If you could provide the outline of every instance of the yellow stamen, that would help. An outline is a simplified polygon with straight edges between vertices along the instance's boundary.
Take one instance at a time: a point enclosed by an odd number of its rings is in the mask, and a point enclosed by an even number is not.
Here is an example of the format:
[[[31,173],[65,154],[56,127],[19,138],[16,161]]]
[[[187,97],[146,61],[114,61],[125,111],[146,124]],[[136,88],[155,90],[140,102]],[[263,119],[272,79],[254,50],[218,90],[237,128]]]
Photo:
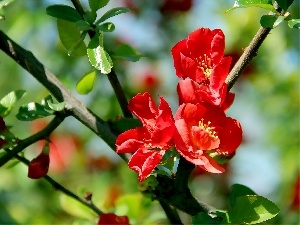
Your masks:
[[[202,118],[200,122],[199,120],[199,128],[200,128],[205,131],[212,137],[216,139],[218,138],[218,136],[216,132],[217,131],[214,131],[212,127],[210,127],[211,122],[209,120],[207,124],[204,123],[204,119]]]

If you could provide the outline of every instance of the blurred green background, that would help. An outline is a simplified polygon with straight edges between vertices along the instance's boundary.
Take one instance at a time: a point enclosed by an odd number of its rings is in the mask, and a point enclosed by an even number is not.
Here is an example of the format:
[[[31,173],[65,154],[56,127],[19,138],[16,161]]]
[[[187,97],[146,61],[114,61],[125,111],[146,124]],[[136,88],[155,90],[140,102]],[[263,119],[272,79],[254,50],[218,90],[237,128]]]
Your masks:
[[[193,174],[190,185],[192,191],[196,197],[216,207],[226,210],[228,193],[232,184],[237,183],[243,184],[253,189],[257,194],[268,198],[277,204],[281,211],[279,215],[265,224],[299,224],[299,202],[294,201],[296,183],[299,182],[299,128],[300,124],[299,117],[299,63],[299,30],[290,28],[284,23],[271,32],[256,56],[232,90],[236,95],[235,102],[226,114],[241,122],[244,133],[244,141],[229,164],[225,174],[207,174],[197,171]],[[125,42],[129,43],[145,56],[138,62],[115,61],[115,69],[129,99],[137,93],[147,91],[157,99],[159,95],[166,97],[174,113],[178,106],[176,92],[176,86],[178,79],[175,74],[170,49],[180,40],[199,27],[218,28],[222,29],[226,38],[226,54],[237,60],[258,29],[260,17],[268,12],[258,8],[239,9],[225,13],[235,1],[199,0],[189,1],[177,8],[166,5],[161,1],[120,0],[111,2],[98,12],[98,17],[112,7],[123,6],[130,6],[132,12],[114,17],[109,20],[117,26],[113,33],[104,35],[106,48],[113,51],[118,43]],[[105,212],[126,213],[130,217],[132,224],[166,224],[165,215],[157,202],[153,202],[139,194],[137,177],[104,142],[73,118],[67,118],[52,135],[51,161],[49,175],[81,197],[88,191],[93,193],[94,203]],[[0,29],[26,49],[30,51],[51,71],[82,101],[104,120],[113,119],[121,113],[112,89],[105,75],[98,73],[93,91],[85,96],[76,93],[76,83],[84,74],[93,70],[86,57],[69,57],[58,37],[55,18],[46,15],[46,6],[53,4],[63,4],[72,5],[70,1],[47,0],[41,1],[26,1],[16,0],[4,8],[5,20],[0,20]],[[0,224],[95,224],[97,218],[93,213],[54,190],[44,179],[32,180],[27,177],[27,167],[21,164],[11,167],[12,161],[0,169]],[[0,98],[12,90],[23,89],[27,91],[27,95],[18,102],[17,106],[34,101],[39,102],[49,94],[35,79],[2,52],[0,52]],[[18,138],[25,138],[37,131],[49,120],[39,120],[32,122],[20,122],[15,117],[19,107],[15,108],[5,121]],[[43,146],[36,144],[25,150],[25,156],[29,159],[35,158]],[[299,1],[295,1],[289,10],[294,18],[299,18]],[[188,223],[189,217],[181,213],[184,222]],[[88,9],[87,1],[81,1],[85,8]]]

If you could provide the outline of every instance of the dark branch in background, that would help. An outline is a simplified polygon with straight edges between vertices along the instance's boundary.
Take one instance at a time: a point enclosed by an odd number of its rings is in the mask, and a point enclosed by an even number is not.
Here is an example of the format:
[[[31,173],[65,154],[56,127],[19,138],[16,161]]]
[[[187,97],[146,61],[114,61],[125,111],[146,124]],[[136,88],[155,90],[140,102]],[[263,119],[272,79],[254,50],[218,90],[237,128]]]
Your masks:
[[[269,28],[263,28],[261,27],[256,34],[252,40],[249,45],[244,51],[242,55],[236,63],[230,72],[226,79],[225,83],[229,84],[228,85],[229,90],[230,90],[243,71],[250,62],[257,54],[257,52],[259,48],[269,33],[271,29]]]
[[[85,205],[91,209],[98,215],[102,214],[102,211],[98,208],[90,201],[86,201],[75,194],[51,178],[51,177],[47,175],[43,177],[43,178],[49,182],[55,189],[60,191],[70,197],[80,202]],[[24,157],[17,155],[14,156],[14,157],[24,164],[29,165],[29,160],[28,160]],[[9,153],[10,151],[8,150],[4,150],[7,151]]]
[[[107,76],[115,93],[124,117],[131,118],[133,117],[132,114],[128,108],[128,102],[126,98],[125,94],[121,85],[118,79],[117,75],[113,69]],[[79,0],[71,0],[75,8],[82,17],[85,12]],[[90,30],[89,29],[88,33],[91,39],[92,38],[95,36],[95,32]]]
[[[43,86],[47,88],[59,102],[66,102],[66,110],[73,116],[100,137],[113,149],[115,149],[116,134],[114,133],[109,124],[104,121],[96,115],[89,109],[80,101],[67,89],[64,86],[57,78],[38,61],[32,53],[26,50],[20,46],[8,37],[5,33],[0,30],[0,49],[4,51],[8,55],[40,82]],[[129,161],[126,155],[119,155],[126,161]]]
[[[7,154],[1,156],[0,161],[0,167],[2,166],[19,153],[27,147],[36,142],[43,139],[48,138],[48,137],[61,123],[64,120],[65,116],[56,116],[45,128],[33,135],[23,140],[19,141],[15,147],[11,150],[7,150]]]

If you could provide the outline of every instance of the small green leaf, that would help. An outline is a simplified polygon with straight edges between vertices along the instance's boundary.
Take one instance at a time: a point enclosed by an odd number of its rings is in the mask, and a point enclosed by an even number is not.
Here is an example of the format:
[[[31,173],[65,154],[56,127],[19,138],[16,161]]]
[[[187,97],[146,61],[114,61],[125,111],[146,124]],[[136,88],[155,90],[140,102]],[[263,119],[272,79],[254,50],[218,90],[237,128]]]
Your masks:
[[[82,19],[81,15],[73,8],[69,6],[65,5],[51,5],[46,8],[46,13],[51,16],[60,19],[65,20],[71,22],[75,22]]]
[[[253,195],[249,195],[245,196],[242,196],[238,197],[235,206],[227,212],[227,216],[225,219],[228,224],[255,224],[263,222],[272,218],[276,216],[279,212],[280,211],[276,205],[271,201],[261,196]]]
[[[114,53],[114,57],[122,58],[122,59],[134,62],[138,61],[142,56],[140,53],[131,46],[127,44],[121,44],[116,50]]]
[[[292,28],[300,29],[300,19],[290,19],[292,20],[288,20],[288,25],[291,29]]]
[[[60,203],[63,209],[69,214],[78,218],[87,219],[91,221],[94,221],[96,217],[97,219],[97,214],[92,210],[88,207],[84,205],[78,201],[64,194],[60,195]]]
[[[252,190],[246,186],[239,184],[235,184],[231,186],[231,190],[229,198],[229,204],[232,209],[235,205],[237,197],[248,195],[256,195],[256,193]]]
[[[93,24],[96,19],[97,15],[95,12],[91,11],[87,11],[83,16],[84,20],[90,24]]]
[[[114,8],[108,11],[103,15],[99,18],[100,19],[96,21],[96,25],[97,23],[98,25],[109,18],[120,14],[129,12],[130,10],[129,8],[123,7],[116,7],[118,8]]]
[[[89,5],[92,10],[93,11],[95,12],[99,9],[107,5],[109,1],[110,0],[89,0]]]
[[[52,112],[42,105],[34,102],[29,103],[29,104],[21,106],[17,115],[16,116],[17,119],[23,121],[31,121],[36,119],[45,117],[49,116],[53,114],[53,110]]]
[[[283,10],[284,11],[286,11],[289,7],[294,1],[295,0],[276,0],[276,1],[278,4]]]
[[[84,38],[86,33],[83,32],[82,35],[79,30],[74,23],[59,19],[58,18],[57,23],[58,31],[61,42],[63,45],[69,52],[68,54],[74,56],[81,56],[86,55],[86,47],[84,42],[83,41]]]
[[[13,106],[26,92],[27,91],[21,90],[16,90],[18,91],[13,91],[9,93],[0,100],[0,114],[2,117],[6,117],[10,112]]]
[[[264,9],[277,13],[277,12],[274,8],[271,0],[236,0],[232,8],[229,9],[225,12],[228,12],[234,9],[238,8],[255,7],[263,8]]]
[[[91,28],[90,24],[83,20],[78,20],[75,24],[77,28],[81,31],[87,30],[91,29]]]
[[[65,102],[55,103],[54,102],[54,101],[51,95],[48,96],[44,99],[42,101],[42,105],[46,107],[47,111],[49,109],[55,111],[60,111],[64,110],[66,104]],[[47,108],[48,107],[50,108]]]
[[[197,215],[192,217],[192,224],[196,225],[201,224],[220,224],[220,223],[222,220],[222,218],[218,217],[212,217],[209,215],[203,212],[202,212],[198,214]]]
[[[260,23],[262,27],[266,28],[270,28],[272,29],[279,25],[283,20],[284,22],[285,17],[283,16],[277,16],[279,17],[272,15],[263,15],[261,18]]]
[[[96,75],[96,71],[91,71],[83,76],[78,82],[76,86],[76,89],[79,94],[88,94],[93,88]]]
[[[0,5],[0,9],[1,9],[7,6],[13,2],[14,1],[16,0],[1,0]]]
[[[103,23],[99,25],[97,25],[97,28],[102,31],[105,32],[113,32],[115,29],[115,25],[113,23],[109,22],[105,23]]]
[[[110,73],[113,66],[113,63],[109,55],[104,49],[103,47],[98,44],[98,45],[96,48],[94,44],[95,40],[94,37],[90,42],[89,46],[87,50],[88,57],[91,64],[98,70],[100,70],[101,73],[106,74]],[[93,48],[90,47],[92,46]]]

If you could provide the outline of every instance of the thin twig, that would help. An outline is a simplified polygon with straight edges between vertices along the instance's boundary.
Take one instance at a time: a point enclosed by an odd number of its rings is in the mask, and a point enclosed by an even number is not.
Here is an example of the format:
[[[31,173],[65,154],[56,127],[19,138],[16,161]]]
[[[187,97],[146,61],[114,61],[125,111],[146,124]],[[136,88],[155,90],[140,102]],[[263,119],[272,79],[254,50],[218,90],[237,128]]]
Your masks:
[[[3,155],[0,159],[0,167],[7,163],[8,161],[14,157],[23,150],[27,147],[36,142],[43,139],[47,138],[61,123],[64,119],[65,117],[62,115],[61,115],[54,117],[54,118],[45,128],[33,135],[23,140],[19,141],[18,140],[17,146],[16,146],[11,150],[7,150],[7,154]]]
[[[232,87],[243,71],[250,62],[257,54],[257,52],[259,48],[269,33],[271,29],[269,28],[263,28],[261,27],[256,34],[252,40],[249,45],[244,51],[242,55],[236,63],[230,72],[225,81],[228,85],[228,90],[232,88]]]
[[[55,189],[60,191],[66,195],[76,200],[85,205],[91,209],[98,215],[102,214],[102,211],[97,207],[93,204],[92,204],[88,201],[86,201],[78,196],[74,193],[66,188],[56,181],[49,176],[47,175],[43,177],[43,178],[51,184]],[[19,155],[15,155],[14,157],[24,164],[29,165],[30,161],[24,157],[23,157]],[[5,150],[9,153],[11,151],[7,150]]]
[[[159,202],[160,204],[164,210],[171,224],[176,224],[180,225],[184,223],[181,222],[181,220],[176,209],[172,208],[170,205],[165,203],[166,202],[160,201]]]

